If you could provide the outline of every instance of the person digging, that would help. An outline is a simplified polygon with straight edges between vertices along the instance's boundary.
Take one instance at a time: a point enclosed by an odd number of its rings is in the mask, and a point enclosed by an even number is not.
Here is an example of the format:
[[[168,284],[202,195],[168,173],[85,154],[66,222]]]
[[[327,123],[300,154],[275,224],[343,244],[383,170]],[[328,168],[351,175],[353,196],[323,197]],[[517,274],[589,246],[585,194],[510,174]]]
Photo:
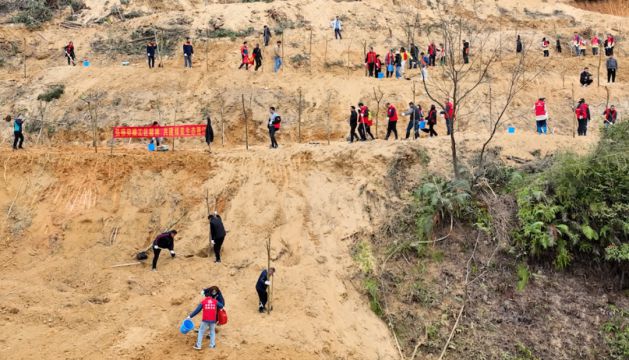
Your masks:
[[[157,236],[153,242],[152,247],[154,255],[152,262],[152,271],[157,271],[157,263],[162,249],[168,249],[172,258],[176,256],[174,249],[174,239],[177,233],[177,230],[171,230]]]
[[[271,266],[271,268],[263,270],[260,275],[256,284],[256,289],[259,299],[259,312],[263,314],[266,310],[266,306],[268,299],[268,290],[271,283],[271,278],[275,272],[275,268]]]

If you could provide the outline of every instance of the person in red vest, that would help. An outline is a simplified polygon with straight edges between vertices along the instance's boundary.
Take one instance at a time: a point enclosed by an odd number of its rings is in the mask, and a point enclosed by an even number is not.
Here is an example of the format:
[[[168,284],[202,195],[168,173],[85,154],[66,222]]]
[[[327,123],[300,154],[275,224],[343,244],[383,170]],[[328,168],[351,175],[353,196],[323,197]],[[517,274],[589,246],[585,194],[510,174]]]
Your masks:
[[[249,57],[248,50],[247,41],[244,41],[243,44],[240,49],[241,57],[241,63],[239,67],[240,70],[244,65],[246,71],[247,69],[248,71],[249,63]]]
[[[386,78],[389,78],[393,76],[394,67],[395,63],[395,56],[393,52],[393,49],[389,49],[391,50],[386,54],[385,58],[386,72]]]
[[[605,127],[608,127],[615,124],[617,117],[617,112],[614,105],[611,105],[610,107],[606,109],[603,113],[605,119],[604,122]]]
[[[615,45],[615,41],[614,37],[610,34],[607,34],[607,37],[605,41],[604,40],[605,55],[608,56],[612,56],[613,54],[613,50]]]
[[[543,56],[545,57],[549,57],[549,47],[550,43],[544,36],[541,44],[543,52]]]
[[[577,118],[578,122],[578,136],[587,136],[587,126],[590,119],[590,113],[589,108],[587,104],[583,98],[579,100],[579,101],[577,106],[575,110],[575,114]]]
[[[595,56],[599,55],[598,54],[600,43],[600,38],[595,34],[591,39],[590,44],[591,42],[592,54]]]
[[[202,343],[205,332],[209,329],[210,333],[210,348],[216,348],[215,339],[215,332],[218,310],[223,308],[224,304],[212,297],[211,288],[208,288],[203,291],[204,298],[195,309],[186,319],[190,319],[196,316],[200,312],[202,312],[202,321],[199,327],[197,339],[194,349],[198,350],[202,350]]]
[[[72,65],[74,66],[76,65],[75,60],[76,58],[75,53],[75,49],[72,41],[70,41],[64,48],[64,52],[67,59],[68,65]]]
[[[391,133],[393,133],[395,137],[396,141],[398,139],[398,135],[396,127],[398,119],[398,115],[397,110],[394,105],[387,102],[386,104],[387,110],[388,123],[386,137],[385,135],[385,140],[389,140],[388,139]]]
[[[547,134],[547,122],[548,116],[545,103],[545,98],[541,97],[535,103],[534,108],[536,120],[537,134]]]
[[[370,128],[372,124],[370,117],[370,113],[368,108],[362,102],[358,104],[359,112],[359,133],[362,141],[367,141],[367,134],[372,138],[370,139],[375,140],[375,136],[371,133]]]
[[[428,47],[429,61],[429,66],[435,66],[436,61],[437,49],[435,44],[433,40]]]
[[[376,60],[376,56],[377,56],[373,49],[373,47],[370,47],[369,53],[368,51],[365,58],[365,65],[367,66],[368,70],[368,76],[373,78],[374,74]]]
[[[378,78],[380,73],[381,73],[382,62],[380,58],[380,55],[376,55],[376,58],[374,66],[374,75],[377,79]]]
[[[447,100],[446,103],[443,114],[446,122],[447,134],[447,135],[451,135],[453,131],[453,126],[455,115],[454,107],[453,103],[449,100]]]

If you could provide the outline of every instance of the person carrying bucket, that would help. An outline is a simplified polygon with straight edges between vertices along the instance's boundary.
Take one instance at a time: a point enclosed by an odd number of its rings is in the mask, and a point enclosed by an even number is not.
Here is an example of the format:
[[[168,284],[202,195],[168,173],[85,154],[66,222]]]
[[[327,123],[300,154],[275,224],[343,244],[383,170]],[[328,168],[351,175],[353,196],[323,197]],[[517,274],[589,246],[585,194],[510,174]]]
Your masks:
[[[534,108],[536,120],[537,134],[547,134],[547,124],[548,114],[546,108],[545,102],[545,98],[541,97],[535,103]]]
[[[188,316],[186,320],[189,320],[194,317],[200,312],[202,312],[202,321],[199,327],[199,329],[196,343],[194,347],[195,350],[201,350],[204,334],[209,328],[210,334],[210,348],[216,348],[215,339],[215,333],[218,311],[218,310],[223,308],[224,304],[211,297],[211,287],[203,291],[204,298],[192,313]]]

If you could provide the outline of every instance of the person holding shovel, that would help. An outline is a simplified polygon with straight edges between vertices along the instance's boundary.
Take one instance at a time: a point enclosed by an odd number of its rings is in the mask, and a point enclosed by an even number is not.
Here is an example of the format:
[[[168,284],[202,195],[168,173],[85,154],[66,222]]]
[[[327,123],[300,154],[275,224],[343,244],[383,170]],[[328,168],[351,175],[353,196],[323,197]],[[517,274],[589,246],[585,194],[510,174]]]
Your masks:
[[[215,339],[217,318],[219,309],[223,308],[224,304],[212,297],[211,287],[203,291],[204,298],[195,309],[186,319],[190,319],[196,316],[200,312],[202,312],[202,321],[199,327],[199,329],[196,343],[194,347],[195,350],[202,350],[202,343],[205,332],[209,329],[210,333],[210,347],[211,349],[216,347]]]
[[[221,218],[216,211],[214,214],[207,216],[210,223],[211,239],[215,256],[215,263],[221,263],[221,248],[225,238],[226,232]]]
[[[256,289],[259,299],[259,312],[263,314],[266,310],[266,306],[268,299],[268,288],[271,284],[270,280],[273,275],[276,269],[272,267],[271,268],[263,270],[260,275],[257,281],[256,285]]]
[[[162,249],[168,249],[172,258],[176,256],[174,249],[174,239],[177,233],[177,230],[171,230],[157,236],[153,242],[152,247],[154,255],[152,262],[152,271],[157,271],[156,266]]]
[[[74,46],[72,41],[70,41],[64,48],[65,55],[66,59],[67,57],[68,65],[71,65],[76,66],[75,60],[76,56],[75,55]]]

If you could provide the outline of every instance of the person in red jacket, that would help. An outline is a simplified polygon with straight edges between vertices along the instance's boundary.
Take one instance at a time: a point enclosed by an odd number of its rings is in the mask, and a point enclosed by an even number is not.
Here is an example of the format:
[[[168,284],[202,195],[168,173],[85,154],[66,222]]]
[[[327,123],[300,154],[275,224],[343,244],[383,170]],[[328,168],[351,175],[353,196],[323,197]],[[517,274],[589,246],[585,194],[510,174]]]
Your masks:
[[[590,119],[590,113],[589,108],[587,104],[583,98],[579,100],[579,101],[577,106],[575,110],[575,114],[578,121],[578,136],[587,136],[587,126]]]
[[[617,117],[617,112],[614,105],[611,105],[610,107],[606,109],[603,113],[605,119],[604,122],[605,127],[608,127],[615,124]]]
[[[378,78],[380,73],[381,73],[382,62],[380,58],[380,55],[376,55],[376,57],[374,69],[374,75],[377,79]]]
[[[197,307],[187,318],[189,320],[202,311],[202,321],[199,327],[197,341],[193,349],[202,350],[202,343],[205,332],[209,329],[210,333],[210,348],[216,348],[215,339],[215,331],[218,313],[218,310],[223,308],[225,305],[212,297],[211,288],[203,289],[203,295],[206,297],[201,301]]]
[[[436,45],[435,44],[433,40],[428,47],[429,63],[428,65],[431,66],[435,66],[437,51]]]
[[[386,78],[389,78],[393,76],[394,67],[395,65],[395,55],[392,48],[386,55],[385,57],[386,73]]]
[[[375,136],[371,133],[370,129],[372,122],[370,119],[370,113],[368,108],[362,102],[358,104],[359,112],[359,133],[362,141],[367,141],[367,134],[372,138],[370,139],[375,140]]]
[[[430,109],[425,119],[428,125],[428,129],[420,129],[424,132],[428,133],[431,136],[429,137],[438,136],[437,132],[433,129],[436,124],[437,120],[437,113],[436,106],[433,104]]]
[[[393,133],[395,137],[396,141],[398,139],[398,135],[396,127],[398,119],[398,115],[397,110],[394,105],[387,102],[386,104],[387,110],[387,115],[388,121],[387,132],[385,138],[387,141],[391,133]]]
[[[451,135],[453,128],[454,117],[455,115],[453,103],[449,100],[447,100],[446,103],[444,110],[444,117],[446,122],[447,134],[447,135]]]
[[[534,108],[536,120],[537,134],[547,134],[547,121],[548,117],[545,102],[545,98],[539,98],[535,103]]]
[[[240,49],[241,57],[241,63],[239,67],[240,70],[244,65],[246,71],[247,69],[248,71],[249,63],[249,55],[247,41],[244,41],[243,44]]]
[[[365,65],[367,66],[368,70],[368,76],[373,78],[374,74],[376,60],[376,56],[377,56],[373,49],[373,47],[370,47],[369,53],[368,51],[365,58]]]

